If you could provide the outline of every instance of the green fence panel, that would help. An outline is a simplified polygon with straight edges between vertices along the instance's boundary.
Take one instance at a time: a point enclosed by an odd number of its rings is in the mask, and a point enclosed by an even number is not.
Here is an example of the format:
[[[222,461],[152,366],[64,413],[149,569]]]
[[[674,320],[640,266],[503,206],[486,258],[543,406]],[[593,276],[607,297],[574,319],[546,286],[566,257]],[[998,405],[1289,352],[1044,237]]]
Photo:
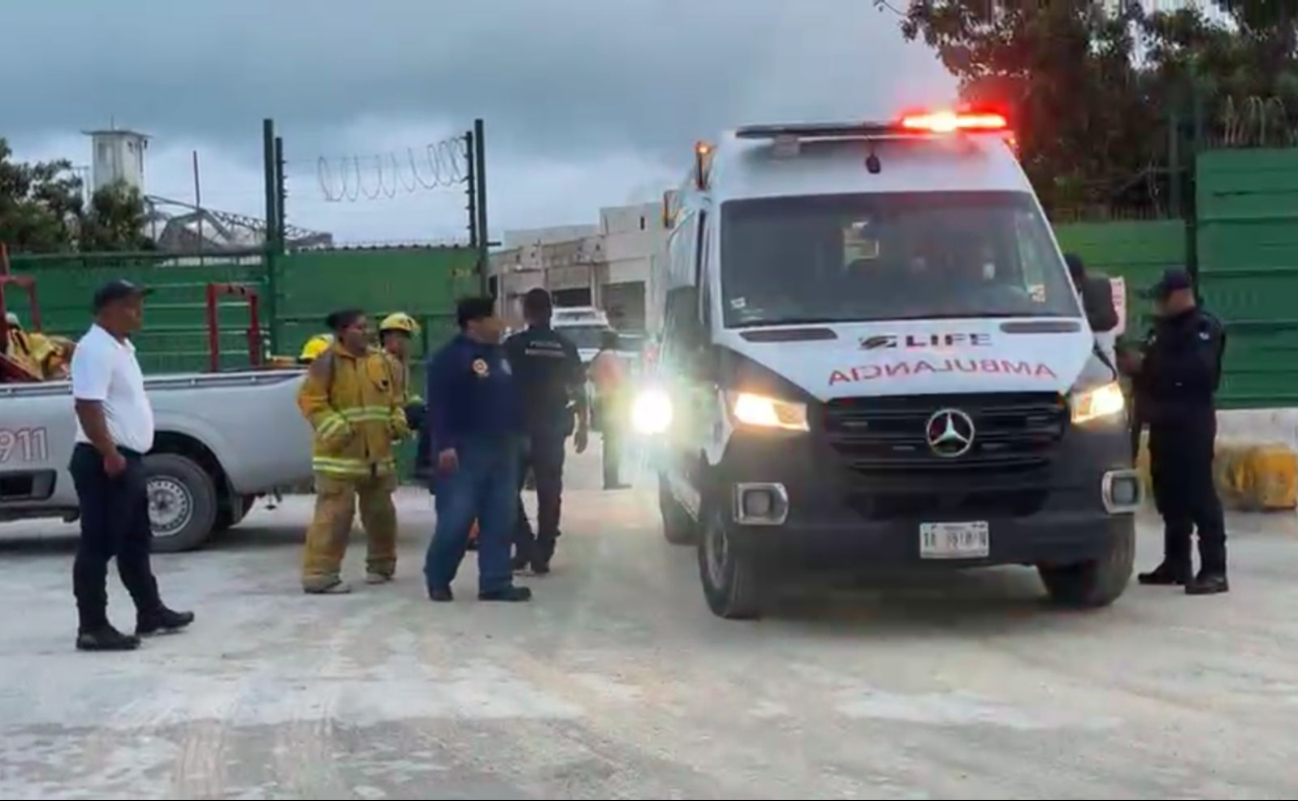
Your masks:
[[[1298,312],[1293,301],[1298,298],[1298,149],[1209,150],[1198,155],[1196,170],[1198,230],[1198,283],[1206,306],[1225,321],[1229,333],[1222,396],[1224,405],[1241,407],[1298,406]]]
[[[392,311],[405,311],[420,320],[427,332],[421,342],[440,343],[453,327],[453,309],[456,298],[476,292],[476,252],[468,248],[449,247],[443,248],[407,248],[307,251],[293,253],[277,259],[277,289],[276,318],[280,347],[286,354],[295,355],[307,340],[323,331],[326,314],[342,308],[359,307],[371,315],[375,323]]]
[[[209,368],[209,339],[206,321],[206,288],[209,283],[240,283],[264,291],[264,264],[260,253],[245,253],[219,257],[183,258],[158,254],[96,254],[17,256],[12,258],[12,272],[36,278],[43,326],[47,332],[78,339],[90,324],[92,296],[97,287],[111,280],[126,279],[153,290],[146,307],[146,328],[135,338],[142,366],[148,372],[189,372]],[[222,365],[229,368],[248,366],[248,305],[227,299],[220,304]],[[12,292],[10,303],[21,316],[26,316],[25,299]]]

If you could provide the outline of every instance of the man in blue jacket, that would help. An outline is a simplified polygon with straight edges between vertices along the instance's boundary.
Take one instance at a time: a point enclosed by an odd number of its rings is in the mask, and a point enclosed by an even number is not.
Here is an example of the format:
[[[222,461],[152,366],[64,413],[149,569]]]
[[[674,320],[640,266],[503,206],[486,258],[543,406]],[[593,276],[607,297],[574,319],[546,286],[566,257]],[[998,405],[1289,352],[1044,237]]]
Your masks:
[[[510,551],[518,498],[518,476],[521,454],[521,424],[519,403],[508,360],[500,343],[505,328],[490,298],[467,298],[458,304],[457,317],[461,333],[432,357],[427,373],[427,392],[434,464],[431,479],[435,486],[437,521],[424,566],[429,596],[435,602],[453,601],[452,583],[465,554],[473,521],[479,520],[479,599],[486,601],[523,602],[531,600],[531,590],[513,585]]]

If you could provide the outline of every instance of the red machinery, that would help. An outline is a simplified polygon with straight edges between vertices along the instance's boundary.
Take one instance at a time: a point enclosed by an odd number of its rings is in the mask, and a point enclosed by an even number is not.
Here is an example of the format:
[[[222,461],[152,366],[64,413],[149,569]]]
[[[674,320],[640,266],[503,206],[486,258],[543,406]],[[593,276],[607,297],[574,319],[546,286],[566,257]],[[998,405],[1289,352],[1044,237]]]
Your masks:
[[[206,286],[206,311],[209,340],[209,371],[220,372],[219,297],[227,295],[231,295],[246,299],[249,309],[249,327],[247,331],[250,367],[256,368],[261,366],[263,356],[259,313],[260,307],[259,295],[255,289],[241,284],[231,284],[211,283]]]

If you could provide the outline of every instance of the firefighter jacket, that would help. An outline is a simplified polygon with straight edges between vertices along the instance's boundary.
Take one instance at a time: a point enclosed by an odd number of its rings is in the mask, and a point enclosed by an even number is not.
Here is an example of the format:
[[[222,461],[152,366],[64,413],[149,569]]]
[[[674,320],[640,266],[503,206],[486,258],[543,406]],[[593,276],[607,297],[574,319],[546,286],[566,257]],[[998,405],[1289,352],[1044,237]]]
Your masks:
[[[313,446],[313,468],[316,473],[346,478],[389,474],[395,471],[394,442],[409,435],[403,404],[403,392],[390,359],[380,351],[372,349],[359,358],[336,344],[312,363],[298,396],[299,407],[315,431]]]

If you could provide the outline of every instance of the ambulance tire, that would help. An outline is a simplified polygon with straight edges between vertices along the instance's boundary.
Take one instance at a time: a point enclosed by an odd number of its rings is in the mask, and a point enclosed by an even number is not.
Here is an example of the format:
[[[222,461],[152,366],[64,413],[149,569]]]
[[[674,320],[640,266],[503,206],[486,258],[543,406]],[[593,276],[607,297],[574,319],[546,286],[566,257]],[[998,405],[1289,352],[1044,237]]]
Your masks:
[[[1120,524],[1121,528],[1114,536],[1108,553],[1100,559],[1072,565],[1042,565],[1037,568],[1051,600],[1059,606],[1084,609],[1102,608],[1110,605],[1124,593],[1134,569],[1135,551],[1135,520],[1129,519]]]
[[[150,522],[153,529],[152,550],[157,553],[175,553],[194,549],[206,542],[213,532],[217,517],[218,508],[216,487],[211,477],[195,462],[184,456],[168,453],[157,453],[145,456],[144,467],[150,503]]]
[[[722,509],[714,504],[704,510],[704,524],[698,548],[699,569],[705,597],[711,611],[719,617],[731,620],[751,620],[761,617],[763,599],[760,576],[760,557],[734,537]]]
[[[666,477],[660,473],[658,477],[659,495],[659,503],[664,537],[670,544],[686,546],[698,544],[698,525],[691,517],[688,512],[672,495]]]

